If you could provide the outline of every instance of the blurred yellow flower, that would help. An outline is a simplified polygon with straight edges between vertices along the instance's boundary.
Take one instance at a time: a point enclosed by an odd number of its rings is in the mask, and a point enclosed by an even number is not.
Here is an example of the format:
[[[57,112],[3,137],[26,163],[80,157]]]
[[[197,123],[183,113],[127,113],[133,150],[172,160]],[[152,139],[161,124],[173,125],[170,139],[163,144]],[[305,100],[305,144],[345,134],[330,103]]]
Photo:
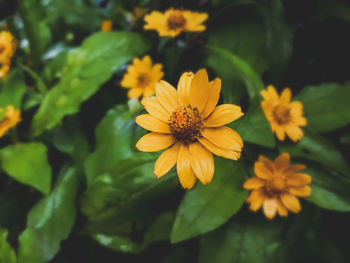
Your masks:
[[[142,59],[136,58],[133,59],[133,64],[128,66],[127,71],[123,77],[121,84],[122,87],[130,89],[127,94],[129,98],[138,98],[141,96],[146,97],[151,95],[155,93],[155,86],[158,81],[162,78],[164,74],[162,70],[162,64],[158,64],[152,65],[152,61],[149,55],[145,55]]]
[[[16,50],[17,46],[17,42],[11,33],[7,31],[1,31],[0,34],[0,79],[5,80],[7,80],[8,73],[10,69],[11,62],[11,58],[12,58]]]
[[[103,32],[107,32],[112,31],[113,26],[112,25],[112,21],[110,20],[103,20],[101,24],[101,31]]]
[[[141,17],[147,12],[147,9],[142,7],[136,6],[135,8],[134,6],[132,13],[130,21],[130,23],[134,26],[136,25],[136,21]]]
[[[159,36],[167,36],[174,37],[185,31],[192,32],[200,32],[206,30],[206,26],[201,24],[208,18],[208,14],[206,13],[193,12],[188,10],[182,10],[170,8],[164,14],[158,11],[154,11],[147,15],[146,15],[144,19],[146,23],[144,26],[144,29],[149,30],[155,30],[159,32]]]
[[[161,80],[156,87],[156,96],[145,98],[142,102],[149,114],[144,114],[137,117],[136,122],[142,127],[151,131],[140,139],[135,146],[141,151],[152,152],[167,149],[162,153],[156,162],[154,169],[154,175],[158,178],[164,176],[177,162],[177,174],[183,188],[192,188],[197,178],[204,184],[210,183],[214,173],[214,163],[213,154],[234,160],[239,160],[243,145],[243,141],[237,132],[223,125],[227,124],[239,118],[243,115],[239,106],[228,104],[224,104],[216,107],[219,99],[221,88],[221,80],[217,78],[209,82],[206,70],[202,69],[195,74],[188,72],[183,73],[178,83],[177,90],[167,82]]]
[[[2,120],[0,120],[0,137],[1,137],[10,129],[15,126],[21,121],[21,116],[20,118],[21,111],[19,110],[15,110],[15,108],[11,105],[10,105],[6,107],[6,111],[4,116]],[[3,112],[3,110],[4,109],[0,108],[0,112]]]
[[[300,126],[304,126],[307,124],[307,120],[303,115],[303,104],[299,101],[291,101],[292,94],[290,88],[285,88],[280,97],[273,85],[269,85],[266,90],[261,91],[261,95],[262,95],[264,99],[261,103],[261,105],[266,117],[270,124],[272,130],[277,136],[278,140],[285,141],[285,134],[287,134],[291,140],[295,142],[303,138],[303,132]]]
[[[248,190],[253,190],[247,199],[247,201],[250,205],[250,210],[257,211],[262,205],[265,216],[269,219],[273,219],[278,211],[279,215],[284,217],[288,215],[288,210],[294,213],[298,213],[301,209],[300,203],[297,197],[306,197],[311,195],[311,189],[308,185],[311,183],[312,179],[308,174],[302,173],[298,173],[306,168],[304,165],[299,164],[293,165],[289,165],[290,161],[290,157],[288,153],[282,153],[273,162],[264,156],[259,156],[258,160],[254,165],[254,169],[255,177],[250,178],[244,183],[243,187]]]
[[[8,75],[10,68],[10,61],[3,61],[5,62],[0,62],[0,79],[4,81],[6,81],[8,77]]]

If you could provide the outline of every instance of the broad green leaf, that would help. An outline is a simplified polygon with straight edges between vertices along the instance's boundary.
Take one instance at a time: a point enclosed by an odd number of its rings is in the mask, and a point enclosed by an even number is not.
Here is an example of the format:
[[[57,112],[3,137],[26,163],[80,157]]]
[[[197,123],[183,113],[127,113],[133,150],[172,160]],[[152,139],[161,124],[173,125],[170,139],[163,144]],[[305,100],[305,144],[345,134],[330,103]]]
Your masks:
[[[11,70],[10,75],[7,81],[5,82],[0,81],[0,108],[6,108],[6,106],[11,105],[12,105],[17,109],[21,108],[21,103],[24,93],[25,95],[26,89],[26,84],[25,86],[23,75],[21,71],[17,70]]]
[[[20,143],[13,145],[8,146],[0,150],[0,160],[2,165],[2,169],[9,175],[15,179],[20,182],[31,186],[43,193],[45,195],[49,194],[51,186],[51,167],[48,162],[47,155],[47,149],[45,145],[39,142],[37,143]]]
[[[264,146],[273,148],[276,144],[274,136],[271,130],[270,125],[265,117],[260,105],[256,104],[252,104],[245,115],[236,121],[228,125],[230,127],[236,130],[242,137],[244,141]]]
[[[221,56],[226,59],[232,64],[233,70],[237,70],[240,74],[245,84],[249,95],[252,100],[257,101],[259,100],[259,95],[260,91],[264,89],[264,84],[259,76],[248,63],[239,57],[228,51],[224,49],[213,46],[207,46],[209,52],[213,53],[209,56]]]
[[[13,249],[7,241],[8,232],[6,229],[0,228],[0,262],[3,263],[16,263],[16,255]]]
[[[260,222],[246,219],[240,221],[236,221],[232,220],[229,224],[217,230],[207,234],[201,238],[200,247],[199,263],[210,263],[214,262],[227,263],[237,262],[242,263],[250,263],[283,262],[281,259],[281,251],[282,247],[281,240],[281,225],[278,223],[265,220]]]
[[[240,20],[236,19],[235,23],[226,25],[221,27],[214,27],[214,30],[208,32],[209,37],[208,41],[208,45],[224,49],[234,54],[242,59],[246,62],[260,75],[267,69],[268,65],[265,56],[264,28],[262,23],[257,19],[246,18],[248,19]],[[222,90],[223,98],[225,103],[239,103],[241,98],[245,92],[245,86],[242,77],[242,73],[239,69],[237,70],[227,58],[223,56],[219,56],[214,52],[209,52],[207,65],[215,70],[216,76],[222,79]]]
[[[350,97],[350,82],[343,84],[336,84],[334,83],[324,84],[317,86],[307,86],[294,98],[303,102],[305,115],[308,121],[308,127],[320,132],[328,132],[342,127],[350,123],[350,109],[349,105]]]
[[[75,202],[77,191],[79,184],[80,176],[72,167],[63,167],[57,181],[56,185],[51,194],[38,202],[30,211],[27,220],[27,227],[22,233],[19,238],[19,263],[34,263],[51,261],[60,248],[60,243],[68,237],[75,222],[76,210]]]
[[[133,219],[137,219],[149,215],[151,207],[155,207],[163,201],[165,196],[174,190],[178,184],[176,176],[171,172],[159,180],[157,180],[153,173],[153,168],[158,155],[149,153],[138,153],[129,158],[119,161],[108,173],[98,176],[84,194],[82,198],[82,210],[89,220],[87,228],[89,232],[109,234],[118,234],[117,227],[120,225]]]
[[[132,138],[136,137],[137,139],[141,138],[137,135],[143,130],[137,126],[134,119],[129,112],[127,106],[123,105],[119,105],[113,109],[109,110],[97,127],[95,131],[96,137],[96,149],[93,153],[89,155],[85,163],[85,168],[88,186],[90,185],[96,176],[106,172],[116,164],[120,160],[131,156],[136,151],[135,142]]]
[[[312,182],[311,184],[312,192],[311,196],[306,199],[311,202],[312,202],[321,207],[326,209],[344,212],[350,211],[350,181],[342,176],[330,170],[322,168],[316,165],[308,164],[305,172],[312,176]]]
[[[64,116],[78,112],[81,104],[95,93],[104,82],[108,80],[115,71],[135,56],[139,55],[146,51],[149,46],[148,42],[139,35],[135,33],[127,32],[101,32],[88,37],[84,42],[82,46],[70,52],[67,58],[67,62],[64,68],[60,82],[47,93],[38,111],[34,117],[31,129],[34,136],[41,134],[44,130],[53,128],[56,124],[60,122]]]
[[[205,185],[198,184],[194,189],[186,193],[178,209],[171,236],[171,242],[176,243],[210,231],[217,228],[224,223],[240,209],[247,195],[247,191],[242,188],[242,185],[247,176],[247,171],[242,162],[235,162],[228,160],[217,158],[215,161],[215,172],[212,183]]]
[[[288,144],[280,145],[279,148],[280,152],[289,152],[292,156],[297,157],[301,157],[318,162],[344,174],[348,174],[348,168],[347,164],[341,154],[329,140],[322,136],[310,131],[304,129],[304,135],[303,139],[296,144]]]

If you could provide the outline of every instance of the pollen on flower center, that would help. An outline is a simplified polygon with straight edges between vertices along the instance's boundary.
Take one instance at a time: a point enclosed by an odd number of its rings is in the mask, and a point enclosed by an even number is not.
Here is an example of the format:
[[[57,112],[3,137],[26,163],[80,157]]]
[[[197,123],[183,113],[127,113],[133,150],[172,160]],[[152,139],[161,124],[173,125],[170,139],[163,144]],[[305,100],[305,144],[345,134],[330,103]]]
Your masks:
[[[266,188],[268,193],[272,194],[275,193],[280,193],[284,191],[286,187],[285,179],[280,177],[275,177],[273,178],[267,182]]]
[[[139,87],[140,86],[147,86],[150,82],[150,77],[146,74],[140,74],[137,79]]]
[[[273,112],[274,117],[276,121],[280,124],[284,124],[289,122],[290,120],[290,110],[287,106],[283,105],[280,105],[276,106]]]
[[[203,127],[203,119],[197,108],[193,108],[190,106],[182,106],[175,111],[170,117],[169,126],[170,124],[170,130],[176,139],[185,143],[190,143],[196,141],[197,138],[201,136],[200,131]]]
[[[184,27],[186,23],[186,20],[182,14],[183,13],[179,10],[175,10],[169,17],[167,21],[168,27],[168,28],[173,30],[176,29]]]

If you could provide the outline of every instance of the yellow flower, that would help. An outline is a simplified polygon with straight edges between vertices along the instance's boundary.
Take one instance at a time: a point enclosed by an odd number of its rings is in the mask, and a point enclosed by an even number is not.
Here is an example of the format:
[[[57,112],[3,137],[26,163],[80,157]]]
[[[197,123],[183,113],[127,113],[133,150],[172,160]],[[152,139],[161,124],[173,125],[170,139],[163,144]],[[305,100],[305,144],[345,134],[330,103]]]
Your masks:
[[[112,21],[110,20],[103,20],[101,24],[101,31],[103,32],[107,32],[112,31]]]
[[[8,77],[8,75],[10,68],[10,61],[3,61],[5,62],[0,62],[0,79],[4,81],[6,81]]]
[[[149,30],[157,30],[160,36],[167,36],[174,37],[185,31],[192,32],[200,32],[206,30],[206,26],[201,24],[208,18],[208,14],[206,13],[193,12],[188,10],[182,10],[170,8],[164,14],[158,11],[154,11],[148,15],[146,15],[144,19],[146,23],[144,26],[144,29]]]
[[[11,105],[10,105],[6,107],[6,110],[4,118],[0,121],[0,137],[1,137],[10,129],[15,126],[21,121],[21,116],[20,118],[21,111],[19,110],[15,110],[15,108]],[[0,112],[4,111],[2,110],[4,109],[0,108]]]
[[[303,117],[303,104],[299,101],[291,101],[292,94],[290,88],[285,88],[280,97],[273,85],[269,85],[266,90],[261,91],[261,95],[262,95],[264,99],[261,103],[261,105],[266,117],[270,124],[272,131],[277,134],[277,138],[281,141],[285,141],[285,133],[295,142],[303,138],[303,130],[298,126],[304,126],[308,123],[305,117]]]
[[[233,160],[239,159],[243,145],[243,141],[237,132],[223,125],[227,124],[239,118],[243,115],[239,106],[228,104],[224,104],[216,107],[219,99],[221,88],[221,80],[217,78],[209,82],[206,70],[202,69],[195,74],[188,72],[183,73],[178,83],[177,90],[167,82],[161,81],[156,87],[156,96],[145,98],[142,102],[149,114],[144,114],[137,117],[136,122],[142,127],[151,131],[140,139],[135,146],[141,151],[154,152],[168,148],[163,152],[155,163],[154,173],[157,178],[164,176],[177,162],[177,172],[180,182],[184,188],[192,188],[197,178],[204,184],[210,183],[214,173],[214,162],[212,153]]]
[[[250,210],[257,211],[262,205],[265,216],[269,219],[273,219],[277,211],[279,215],[284,217],[288,215],[288,210],[294,213],[298,213],[301,209],[300,203],[297,197],[306,197],[311,195],[311,188],[308,186],[311,182],[312,178],[307,174],[299,172],[307,167],[301,164],[289,165],[290,157],[288,153],[283,153],[276,158],[274,162],[263,156],[259,156],[258,160],[254,165],[254,172],[256,176],[249,179],[244,183],[243,187],[248,190],[253,190],[247,199],[247,201],[250,205]]]
[[[5,63],[3,62],[7,62],[11,59],[15,52],[17,47],[17,42],[11,33],[7,31],[1,31],[0,34],[0,62]]]
[[[162,70],[163,65],[159,64],[152,65],[152,61],[149,55],[145,55],[141,60],[137,58],[133,58],[133,64],[128,66],[127,72],[123,77],[121,84],[122,87],[130,89],[127,94],[129,98],[137,98],[141,96],[146,97],[151,95],[155,93],[155,86],[158,81],[162,78],[164,74]]]

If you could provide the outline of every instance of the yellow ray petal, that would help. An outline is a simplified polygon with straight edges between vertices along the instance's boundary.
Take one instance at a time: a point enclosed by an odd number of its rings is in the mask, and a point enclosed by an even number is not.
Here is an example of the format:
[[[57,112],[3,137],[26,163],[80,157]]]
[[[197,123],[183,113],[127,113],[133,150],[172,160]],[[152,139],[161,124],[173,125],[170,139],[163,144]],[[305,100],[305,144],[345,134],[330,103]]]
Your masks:
[[[290,89],[291,88],[285,88],[282,92],[280,97],[280,101],[283,103],[289,103],[291,99],[292,95],[292,93]]]
[[[210,82],[209,81],[208,97],[208,101],[204,109],[202,114],[204,118],[207,118],[209,115],[215,108],[218,102],[220,96],[221,88],[221,79],[217,78]]]
[[[288,185],[296,187],[299,187],[307,185],[311,183],[312,179],[312,178],[310,175],[302,173],[290,173],[292,174],[287,173],[286,181]]]
[[[290,165],[286,171],[287,173],[292,172],[298,172],[302,170],[306,169],[306,166],[302,164],[296,164],[294,165]]]
[[[232,122],[244,115],[241,111],[241,107],[231,104],[224,104],[216,107],[214,110],[210,115],[204,122],[204,127],[218,127]]]
[[[269,168],[262,162],[258,162],[260,161],[254,163],[254,172],[256,176],[262,179],[267,179],[267,180],[272,178],[273,176],[273,174]]]
[[[194,109],[194,107],[198,108],[199,112],[202,113],[202,112],[205,107],[207,103],[208,99],[209,82],[207,73],[205,69],[200,69],[194,76],[191,82],[190,91],[190,104]]]
[[[190,104],[190,88],[191,82],[194,76],[195,75],[191,72],[184,72],[181,76],[177,87],[179,103],[180,106],[186,106]]]
[[[170,114],[168,113],[160,103],[157,97],[147,97],[149,98],[144,98],[141,102],[144,106],[147,112],[151,114],[153,116],[164,122],[169,123]]]
[[[259,188],[261,189],[257,189],[253,190],[247,199],[247,202],[251,203],[249,209],[253,211],[256,211],[261,208],[262,205],[265,199],[265,195],[263,189]]]
[[[218,156],[220,156],[228,159],[237,160],[240,158],[240,152],[233,151],[220,148],[217,146],[213,144],[208,140],[203,137],[199,138],[198,137],[198,141],[210,151]]]
[[[143,115],[139,115],[136,119],[136,123],[145,129],[155,132],[160,133],[165,133],[169,134],[171,133],[169,124],[166,123],[160,120],[149,114],[141,114]]]
[[[193,143],[189,144],[189,149],[191,156],[191,166],[196,176],[201,182],[201,183],[206,184],[210,183],[213,177],[214,173],[214,161],[212,153],[203,146],[198,142]]]
[[[286,132],[288,136],[289,136],[291,140],[295,142],[303,138],[303,132],[301,128],[295,125],[289,125],[287,126],[286,127]]]
[[[258,162],[260,162],[264,163],[267,168],[272,172],[274,171],[274,163],[269,159],[262,155],[259,155],[258,160]]]
[[[273,219],[275,217],[277,210],[277,202],[275,198],[270,198],[272,199],[265,199],[263,203],[263,209],[265,216],[269,219]]]
[[[279,100],[279,96],[274,86],[272,85],[268,85],[266,90],[262,90],[260,93],[265,100],[270,100],[274,101]]]
[[[290,161],[290,157],[289,153],[282,153],[276,158],[274,162],[274,166],[277,172],[278,171],[282,172],[285,171],[287,169]]]
[[[179,148],[180,144],[179,143],[175,143],[174,145],[167,149],[160,155],[155,164],[154,169],[154,173],[157,178],[159,178],[169,172],[172,167],[176,164],[178,157]]]
[[[282,202],[288,210],[289,210],[295,213],[298,213],[301,209],[300,203],[298,199],[294,195],[290,194],[282,194],[280,197]]]
[[[242,139],[238,133],[232,129],[225,126],[220,126],[222,127],[210,128],[204,128],[201,132],[202,136],[204,137],[212,143],[221,148],[229,150],[237,151],[241,151],[242,147],[243,147],[243,143]]]
[[[260,188],[264,186],[265,185],[265,181],[264,180],[257,177],[254,177],[250,178],[246,181],[245,182],[243,185],[244,188],[248,190],[251,190]]]
[[[304,187],[299,187],[295,188],[293,187],[289,188],[289,192],[294,195],[302,197],[307,197],[311,195],[311,188],[308,186],[302,186]]]
[[[287,209],[279,199],[277,199],[277,210],[280,216],[285,217],[288,215],[288,211]]]
[[[178,97],[176,89],[171,85],[167,82],[162,80],[160,82],[156,84],[156,95],[160,102],[163,107],[167,110],[169,114],[171,114],[176,111],[179,105],[178,104]]]
[[[153,152],[161,150],[170,146],[175,142],[175,138],[171,135],[167,134],[164,134],[152,132],[145,135],[137,142],[136,146],[138,150],[146,152]]]
[[[179,180],[183,188],[187,189],[191,189],[193,186],[196,180],[196,178],[191,166],[191,161],[188,145],[182,144],[181,143],[180,148],[178,153],[177,166],[177,171]]]
[[[141,88],[131,88],[128,92],[127,94],[128,98],[138,98],[142,95],[144,90]]]
[[[285,131],[283,127],[279,126],[277,126],[276,129],[276,134],[277,138],[281,141],[284,141],[285,139]]]

